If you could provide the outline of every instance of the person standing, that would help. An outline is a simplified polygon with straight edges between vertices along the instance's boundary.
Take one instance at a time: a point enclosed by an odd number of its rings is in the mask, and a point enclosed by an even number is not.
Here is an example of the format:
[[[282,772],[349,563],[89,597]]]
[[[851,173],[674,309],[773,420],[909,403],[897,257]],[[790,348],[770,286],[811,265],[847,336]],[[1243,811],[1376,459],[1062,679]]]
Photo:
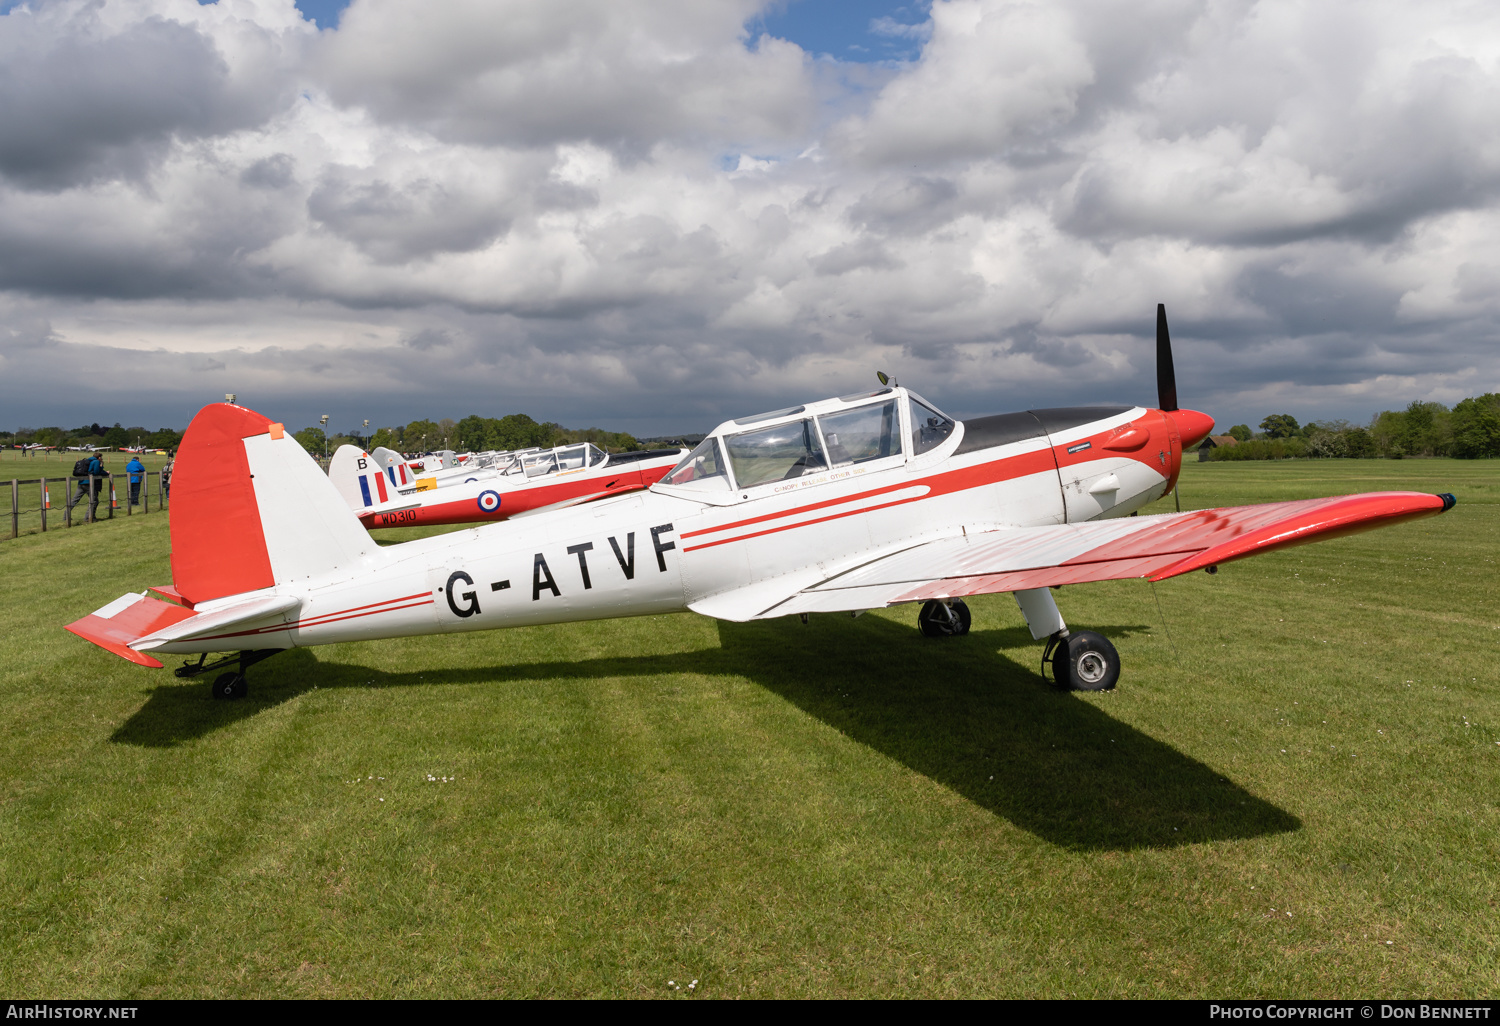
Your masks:
[[[94,482],[96,478],[103,479],[105,472],[101,458],[95,453],[76,462],[73,473],[78,482],[78,489],[66,505],[69,511],[86,495],[89,499],[89,510],[86,522],[93,522],[96,518],[97,508],[102,480],[95,486]]]
[[[137,455],[133,455],[125,467],[128,474],[129,492],[129,502],[132,507],[139,504],[139,495],[142,483],[144,479],[145,468]]]
[[[160,479],[163,491],[164,499],[169,501],[170,497],[170,486],[175,460],[175,450],[169,450],[167,462],[162,467],[160,471]]]

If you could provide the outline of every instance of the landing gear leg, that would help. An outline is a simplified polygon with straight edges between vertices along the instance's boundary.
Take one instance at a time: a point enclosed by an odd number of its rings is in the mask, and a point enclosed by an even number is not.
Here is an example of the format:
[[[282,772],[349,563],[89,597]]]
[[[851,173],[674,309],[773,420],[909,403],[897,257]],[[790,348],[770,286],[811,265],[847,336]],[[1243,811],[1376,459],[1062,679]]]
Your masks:
[[[211,696],[217,700],[233,700],[247,696],[248,688],[245,671],[253,664],[278,653],[281,649],[245,651],[210,663],[206,662],[206,655],[200,657],[197,663],[185,663],[174,671],[175,675],[182,678],[191,678],[223,668],[232,664],[237,664],[238,670],[220,674],[212,681]]]
[[[1118,681],[1121,665],[1117,650],[1107,638],[1093,631],[1070,632],[1063,620],[1049,589],[1041,588],[1015,592],[1015,598],[1035,640],[1048,639],[1042,659],[1044,677],[1050,664],[1054,685],[1065,690],[1103,691],[1113,689]]]

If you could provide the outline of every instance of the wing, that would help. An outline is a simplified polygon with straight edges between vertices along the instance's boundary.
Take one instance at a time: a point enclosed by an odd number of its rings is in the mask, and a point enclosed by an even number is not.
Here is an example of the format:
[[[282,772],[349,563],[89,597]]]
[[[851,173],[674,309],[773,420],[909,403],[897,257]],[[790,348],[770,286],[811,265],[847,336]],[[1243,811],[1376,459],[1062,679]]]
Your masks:
[[[694,610],[727,619],[754,619],[800,613],[860,610],[922,600],[1140,577],[1154,581],[1273,550],[1381,527],[1445,511],[1455,504],[1454,496],[1404,492],[1386,492],[1040,527],[999,529],[928,541],[816,578],[787,578],[777,591],[764,582],[691,605]]]

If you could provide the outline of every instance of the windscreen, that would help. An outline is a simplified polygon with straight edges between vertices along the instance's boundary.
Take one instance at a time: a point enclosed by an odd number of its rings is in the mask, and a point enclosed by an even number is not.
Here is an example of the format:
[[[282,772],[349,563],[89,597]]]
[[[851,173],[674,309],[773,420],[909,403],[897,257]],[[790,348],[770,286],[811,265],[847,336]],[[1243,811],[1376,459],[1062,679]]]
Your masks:
[[[929,406],[923,401],[914,396],[910,400],[911,429],[914,455],[919,455],[928,451],[939,445],[951,435],[955,426],[954,421]]]
[[[705,439],[686,456],[674,469],[661,479],[661,484],[705,490],[728,491],[729,483],[725,467],[716,439],[712,437]]]

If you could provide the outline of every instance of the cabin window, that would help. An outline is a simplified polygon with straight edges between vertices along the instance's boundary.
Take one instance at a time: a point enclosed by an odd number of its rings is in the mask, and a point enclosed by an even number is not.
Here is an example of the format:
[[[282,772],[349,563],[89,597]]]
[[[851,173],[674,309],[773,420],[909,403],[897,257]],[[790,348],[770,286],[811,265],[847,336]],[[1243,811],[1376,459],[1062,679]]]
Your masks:
[[[606,458],[606,452],[590,443],[587,447],[588,453],[588,466],[593,467],[600,465]]]
[[[929,406],[923,401],[913,396],[910,400],[911,430],[914,455],[920,455],[938,446],[952,434],[955,426],[954,421]]]
[[[528,457],[524,462],[525,474],[527,478],[531,478],[541,476],[555,472],[558,468],[556,454],[551,451]]]
[[[563,471],[582,469],[587,465],[587,446],[582,444],[557,449],[556,454],[558,469]]]
[[[728,491],[730,487],[725,465],[716,438],[710,437],[705,439],[685,457],[674,469],[661,479],[662,484],[707,491]]]
[[[725,437],[725,443],[739,488],[748,488],[765,483],[795,478],[827,469],[827,464],[811,420],[801,420]]]
[[[896,400],[824,416],[818,418],[829,458],[833,466],[861,463],[901,454],[898,413]]]

